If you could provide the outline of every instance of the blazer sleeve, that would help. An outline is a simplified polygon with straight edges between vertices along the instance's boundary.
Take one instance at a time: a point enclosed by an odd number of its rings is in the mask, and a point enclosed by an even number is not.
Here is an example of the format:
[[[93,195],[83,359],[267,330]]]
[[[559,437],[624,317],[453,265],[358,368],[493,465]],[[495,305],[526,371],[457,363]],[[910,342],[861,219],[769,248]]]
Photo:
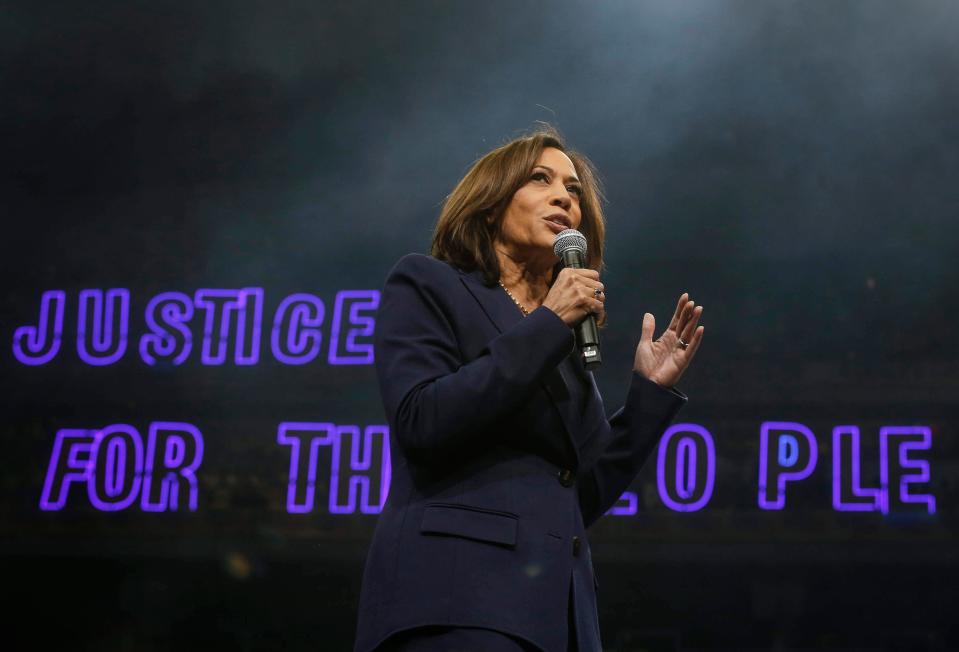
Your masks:
[[[541,307],[489,342],[476,359],[463,360],[456,329],[468,327],[451,318],[455,301],[473,301],[457,272],[444,263],[422,255],[409,255],[400,260],[387,278],[379,310],[375,335],[376,366],[382,397],[393,437],[408,456],[441,461],[446,455],[490,439],[491,446],[497,434],[495,424],[520,407],[536,389],[537,381],[571,351],[574,341],[571,329],[551,310]]]
[[[616,502],[633,481],[665,430],[688,398],[679,391],[660,386],[633,371],[631,383],[624,406],[609,419],[611,437],[610,442],[599,459],[588,472],[581,474],[579,482],[579,499],[584,525],[588,527],[606,513]]]

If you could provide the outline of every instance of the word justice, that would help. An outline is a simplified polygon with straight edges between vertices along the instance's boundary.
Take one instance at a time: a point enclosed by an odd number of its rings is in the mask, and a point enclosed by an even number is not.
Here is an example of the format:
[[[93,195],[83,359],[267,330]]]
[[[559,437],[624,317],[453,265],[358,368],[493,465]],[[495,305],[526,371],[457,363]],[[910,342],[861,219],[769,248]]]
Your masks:
[[[196,510],[196,471],[202,458],[203,440],[198,429],[188,424],[157,422],[149,426],[146,447],[132,425],[113,425],[99,431],[66,429],[57,433],[39,506],[46,511],[63,509],[71,483],[85,483],[90,503],[99,509],[114,510],[130,507],[140,494],[140,507],[145,511],[176,510],[180,487],[189,495],[189,509]],[[275,442],[289,451],[286,512],[306,515],[324,507],[329,514],[378,514],[382,509],[390,489],[391,473],[388,425],[341,425],[325,422],[284,422],[279,424]],[[919,455],[931,451],[932,430],[924,426],[884,426],[879,429],[878,487],[864,487],[861,472],[860,429],[852,424],[832,428],[832,506],[836,511],[882,512],[922,511],[935,514],[937,500],[920,486],[931,482],[930,462]],[[706,506],[712,497],[716,476],[716,450],[712,434],[700,424],[684,423],[672,425],[661,437],[656,458],[657,492],[665,507],[678,512],[695,512]],[[817,437],[804,424],[788,422],[767,422],[760,424],[758,506],[765,510],[784,510],[787,485],[809,479],[819,460]],[[638,494],[626,490],[607,513],[613,516],[630,516],[638,513]]]
[[[125,355],[129,346],[136,346],[140,357],[148,366],[163,363],[181,365],[189,358],[197,341],[200,349],[199,361],[204,365],[224,365],[231,354],[234,365],[256,365],[260,359],[264,304],[264,288],[251,287],[240,289],[198,289],[192,296],[179,292],[163,292],[151,298],[144,311],[145,333],[130,341],[130,291],[122,288],[80,290],[77,304],[76,350],[80,359],[89,365],[103,366],[115,363]],[[270,347],[275,360],[288,365],[304,365],[317,358],[321,350],[326,307],[320,298],[310,293],[295,293],[284,298],[274,312],[270,330]],[[379,305],[380,293],[376,290],[342,290],[336,293],[329,325],[327,360],[330,365],[368,365],[373,363],[374,355],[371,338],[375,325],[373,314]],[[46,364],[58,356],[64,333],[67,293],[60,289],[42,292],[37,324],[21,326],[14,331],[13,354],[20,363],[33,366]]]

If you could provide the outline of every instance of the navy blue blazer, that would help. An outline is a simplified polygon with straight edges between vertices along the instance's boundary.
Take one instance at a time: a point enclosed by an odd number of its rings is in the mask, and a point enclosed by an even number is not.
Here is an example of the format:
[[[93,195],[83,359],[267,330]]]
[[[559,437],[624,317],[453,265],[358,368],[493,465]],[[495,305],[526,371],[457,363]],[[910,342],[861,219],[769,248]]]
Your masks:
[[[600,649],[595,600],[595,581],[585,529],[603,515],[629,485],[687,397],[634,374],[625,405],[608,420],[592,375],[579,367],[590,390],[582,417],[571,421],[565,402],[571,395],[558,367],[575,347],[571,329],[552,311],[542,306],[525,318],[500,286],[486,286],[479,272],[466,273],[430,257],[414,254],[402,258],[388,275],[375,330],[376,367],[386,414],[390,426],[391,488],[368,552],[359,607],[355,652],[369,652],[393,632],[428,624],[486,627],[520,637],[549,652],[567,650],[567,615],[571,583],[580,642],[584,650]]]

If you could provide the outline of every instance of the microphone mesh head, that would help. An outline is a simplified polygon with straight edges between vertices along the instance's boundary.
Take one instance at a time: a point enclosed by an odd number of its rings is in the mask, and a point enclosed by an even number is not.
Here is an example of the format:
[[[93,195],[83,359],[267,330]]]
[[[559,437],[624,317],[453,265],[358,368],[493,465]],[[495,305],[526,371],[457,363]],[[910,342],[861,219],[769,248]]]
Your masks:
[[[575,229],[567,229],[557,234],[554,243],[554,252],[556,256],[562,257],[563,252],[572,249],[576,249],[581,250],[585,258],[587,251],[587,241],[584,235]]]

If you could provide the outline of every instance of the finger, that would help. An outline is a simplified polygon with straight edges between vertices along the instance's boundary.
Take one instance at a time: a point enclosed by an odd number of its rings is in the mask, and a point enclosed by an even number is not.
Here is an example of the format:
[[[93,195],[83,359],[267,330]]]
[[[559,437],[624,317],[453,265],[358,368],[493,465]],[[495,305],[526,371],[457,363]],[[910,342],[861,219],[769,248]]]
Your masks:
[[[685,352],[685,363],[688,364],[692,359],[698,349],[704,334],[704,326],[699,326],[694,332],[688,347]]]
[[[653,334],[655,330],[655,317],[650,313],[645,313],[642,324],[641,336],[640,341],[643,342],[651,342]]]
[[[688,323],[691,318],[695,305],[695,301],[688,301],[684,306],[681,312],[675,328],[673,330],[677,337],[678,337]]]
[[[602,302],[605,302],[606,298],[603,285],[600,283],[594,287],[590,288],[590,296],[593,298]]]
[[[704,308],[700,305],[693,309],[691,317],[682,330],[680,336],[683,341],[689,343],[701,316]]]
[[[573,278],[582,279],[599,280],[599,272],[595,270],[587,268],[571,268],[567,267],[562,269],[559,274],[565,274]]]
[[[594,280],[598,278],[598,272],[588,269],[572,268],[566,267],[561,270],[558,275],[556,281],[561,280],[569,286],[576,286],[589,279]]]
[[[590,294],[594,294],[597,289],[603,292],[605,289],[605,285],[601,281],[589,279],[581,279],[584,288],[588,290]]]
[[[675,330],[684,307],[688,299],[688,293],[683,293],[679,299],[673,316],[667,330]]]
[[[604,287],[603,284],[597,281],[582,285],[577,290],[581,304],[588,307],[595,301],[605,301]]]

